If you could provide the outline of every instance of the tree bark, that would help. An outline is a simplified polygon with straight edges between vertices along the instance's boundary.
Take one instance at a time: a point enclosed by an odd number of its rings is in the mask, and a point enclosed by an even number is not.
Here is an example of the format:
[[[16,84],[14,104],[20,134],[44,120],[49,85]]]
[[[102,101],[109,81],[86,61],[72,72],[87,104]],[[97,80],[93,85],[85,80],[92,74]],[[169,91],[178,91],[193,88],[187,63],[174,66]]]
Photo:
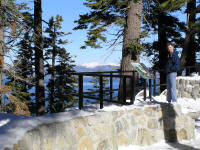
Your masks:
[[[193,29],[192,26],[195,23],[196,19],[196,13],[194,11],[196,8],[196,0],[191,0],[193,1],[188,2],[187,7],[187,29],[184,44],[181,56],[181,73],[185,66],[195,66],[196,61],[196,57],[195,40],[195,32],[192,32]],[[188,75],[189,73],[187,70],[186,74]],[[196,70],[194,69],[193,69],[192,72]]]
[[[141,23],[142,4],[142,0],[140,0],[136,2],[132,1],[130,1],[128,5],[127,15],[126,19],[126,23],[124,29],[124,37],[123,42],[122,55],[121,68],[122,74],[127,75],[132,75],[132,72],[122,72],[125,71],[133,71],[134,69],[132,65],[131,66],[131,61],[135,62],[139,62],[140,61],[139,56],[139,51],[138,53],[135,49],[131,52],[126,48],[130,45],[128,44],[134,44],[139,43],[140,39]],[[130,79],[127,79],[126,82],[126,87],[127,93],[126,91],[127,99],[130,98],[130,93],[131,93],[130,89],[131,85]],[[122,100],[123,90],[123,84],[121,79],[120,82],[120,89],[119,94],[118,96],[120,101]]]
[[[34,50],[35,48],[35,67],[36,85],[36,95],[37,115],[43,115],[45,112],[45,100],[44,83],[44,64],[43,51],[42,34],[42,15],[41,0],[34,0],[34,41],[35,45]]]
[[[5,14],[3,10],[5,8],[3,8],[5,4],[5,0],[1,0],[0,3],[1,10],[0,17],[0,89],[2,85],[3,77],[2,70],[4,62],[4,49],[3,51],[4,43],[4,29],[5,19],[4,21]],[[0,91],[0,105],[2,102],[2,91]]]
[[[55,70],[55,64],[56,50],[56,27],[54,24],[53,29],[54,27],[53,31],[54,29],[53,34],[53,44],[52,59],[52,65],[51,80],[51,91],[50,106],[50,112],[53,113],[55,112],[54,105],[54,97],[55,91],[54,93],[55,89],[54,91],[55,87],[55,72],[54,74]]]
[[[167,53],[168,55],[167,46],[167,41],[166,28],[165,30],[166,26],[166,18],[164,12],[162,12],[160,11],[158,15],[158,45],[159,57],[158,55],[159,60],[158,67],[160,71],[161,69],[160,74],[160,84],[165,84],[166,82],[166,72],[165,74],[164,70],[167,60]],[[166,86],[161,86],[160,88],[160,92],[161,92],[166,89]]]

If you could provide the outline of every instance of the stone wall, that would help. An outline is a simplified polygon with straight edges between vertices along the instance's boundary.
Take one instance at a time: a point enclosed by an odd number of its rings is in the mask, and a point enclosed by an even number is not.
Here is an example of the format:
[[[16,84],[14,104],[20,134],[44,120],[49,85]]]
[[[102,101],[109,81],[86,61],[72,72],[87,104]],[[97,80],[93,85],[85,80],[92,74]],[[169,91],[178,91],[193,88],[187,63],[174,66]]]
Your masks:
[[[200,77],[178,77],[176,78],[177,84],[177,92],[178,98],[191,98],[196,99],[200,98]]]
[[[16,144],[11,148],[7,148],[4,150],[118,150],[118,147],[123,145],[127,146],[133,144],[142,146],[147,145],[153,144],[160,141],[165,140],[170,142],[177,141],[193,139],[194,137],[194,120],[188,116],[181,113],[181,109],[178,104],[174,106],[167,104],[156,104],[143,107],[129,107],[125,110],[120,110],[119,106],[119,111],[103,112],[98,113],[84,117],[77,117],[73,119],[62,122],[57,122],[50,124],[42,125],[26,133],[24,137]]]

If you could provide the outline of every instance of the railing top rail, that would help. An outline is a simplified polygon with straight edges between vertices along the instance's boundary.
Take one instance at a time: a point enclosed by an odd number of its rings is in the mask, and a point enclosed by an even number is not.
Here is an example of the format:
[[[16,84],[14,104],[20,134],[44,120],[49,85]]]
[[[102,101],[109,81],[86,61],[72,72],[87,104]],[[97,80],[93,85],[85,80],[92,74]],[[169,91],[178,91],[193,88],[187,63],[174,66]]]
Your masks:
[[[103,74],[89,73],[83,73],[77,72],[79,73],[73,73],[71,74],[76,75],[89,76],[96,76],[101,77],[99,76],[106,77],[111,77],[116,78],[114,77],[118,78],[122,78],[125,77],[130,78],[134,76],[130,75],[109,75]]]
[[[198,65],[194,65],[196,66],[186,66],[183,68],[199,68],[200,66]]]
[[[98,74],[111,73],[117,73],[130,72],[137,72],[134,70],[130,71],[101,71],[97,72],[99,71],[95,72],[74,72],[77,73],[82,73],[83,74],[88,73],[92,74],[91,73],[95,74],[100,73]],[[72,73],[73,73],[73,72],[72,71]]]

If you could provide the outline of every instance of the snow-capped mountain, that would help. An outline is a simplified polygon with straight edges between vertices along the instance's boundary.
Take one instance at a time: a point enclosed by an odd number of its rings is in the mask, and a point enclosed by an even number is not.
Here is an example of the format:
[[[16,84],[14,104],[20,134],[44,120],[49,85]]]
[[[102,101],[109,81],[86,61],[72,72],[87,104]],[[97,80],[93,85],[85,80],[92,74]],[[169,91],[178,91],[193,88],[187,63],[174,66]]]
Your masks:
[[[93,62],[91,63],[85,63],[77,65],[74,69],[78,72],[90,72],[105,71],[115,71],[120,68],[120,65],[119,64],[109,63],[101,63]]]

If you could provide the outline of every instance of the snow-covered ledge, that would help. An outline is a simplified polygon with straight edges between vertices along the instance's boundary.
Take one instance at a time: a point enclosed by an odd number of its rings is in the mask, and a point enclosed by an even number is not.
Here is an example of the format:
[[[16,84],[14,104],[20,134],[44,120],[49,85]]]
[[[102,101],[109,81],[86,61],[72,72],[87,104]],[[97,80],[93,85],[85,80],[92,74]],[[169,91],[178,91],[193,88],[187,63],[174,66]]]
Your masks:
[[[189,77],[191,76],[184,77],[180,76],[176,78],[177,82],[177,90],[178,98],[185,98],[200,99],[200,76],[193,76]]]
[[[164,104],[156,104],[151,103],[146,105],[118,106],[106,106],[103,110],[87,109],[84,111],[74,110],[45,117],[34,118],[21,120],[21,122],[17,122],[9,128],[5,128],[4,135],[0,135],[0,140],[5,142],[0,147],[6,150],[87,150],[118,150],[120,146],[139,145],[141,146],[148,145],[162,141],[189,140],[194,138],[194,120],[182,112],[179,104],[174,105]],[[21,126],[18,132],[25,132],[20,138],[15,135],[11,131],[17,130],[16,126]],[[9,143],[8,140],[10,138],[14,140]],[[9,148],[5,148],[6,144]],[[31,127],[27,128],[28,124]],[[26,133],[24,130],[29,130]]]

